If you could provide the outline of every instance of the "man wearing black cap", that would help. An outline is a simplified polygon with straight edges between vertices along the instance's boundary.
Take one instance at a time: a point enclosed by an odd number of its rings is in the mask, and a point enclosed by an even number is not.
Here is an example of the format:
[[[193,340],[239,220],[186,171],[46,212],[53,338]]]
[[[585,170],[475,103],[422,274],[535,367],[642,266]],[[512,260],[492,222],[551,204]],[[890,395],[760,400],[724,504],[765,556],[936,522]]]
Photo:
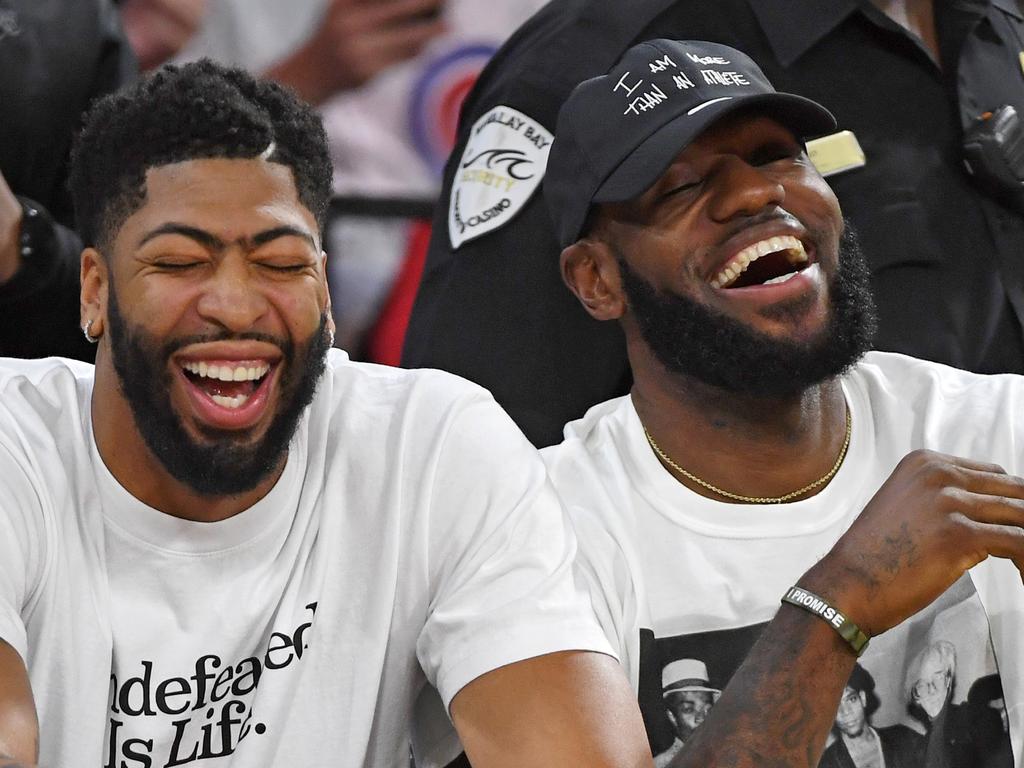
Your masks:
[[[877,300],[880,323],[874,346],[982,372],[1024,372],[1024,216],[986,191],[964,170],[963,132],[982,115],[1009,104],[1024,116],[1024,87],[1019,56],[1024,38],[1024,15],[1016,0],[941,3],[930,0],[649,0],[553,0],[511,38],[494,59],[465,103],[458,145],[449,162],[430,249],[406,342],[403,364],[452,370],[488,387],[537,446],[559,442],[564,422],[580,417],[591,405],[629,390],[630,375],[621,333],[582,314],[562,289],[557,267],[559,248],[539,187],[558,110],[576,83],[606,71],[633,43],[658,37],[713,40],[741,49],[759,63],[776,87],[818,100],[837,116],[840,130],[817,152],[846,215],[859,231]],[[514,180],[500,168],[479,168],[481,153],[497,147],[521,152],[517,173],[530,179]],[[451,215],[460,207],[463,221],[508,200],[482,224],[460,232]],[[489,120],[501,116],[517,118],[503,131]],[[528,130],[540,143],[519,141]],[[516,181],[511,194],[505,194],[504,180]]]
[[[874,323],[863,258],[844,223],[834,193],[810,163],[800,139],[832,129],[831,113],[812,101],[775,91],[753,61],[735,49],[706,42],[655,40],[632,47],[609,73],[578,85],[561,111],[545,184],[565,281],[592,318],[619,321],[635,379],[630,395],[602,403],[566,427],[564,444],[544,450],[550,474],[574,520],[598,612],[636,685],[654,753],[668,749],[658,671],[664,658],[700,658],[718,683],[733,680],[683,752],[698,763],[722,758],[722,741],[736,731],[747,733],[746,756],[770,755],[786,764],[814,764],[856,657],[865,652],[868,637],[883,634],[863,658],[887,680],[902,680],[906,663],[932,636],[954,633],[959,651],[986,673],[1002,672],[1009,717],[1020,718],[1024,678],[1013,670],[1022,648],[1012,618],[1024,609],[1024,589],[1008,558],[1024,567],[1020,537],[1024,490],[1022,458],[1024,379],[1014,376],[985,377],[889,353],[867,352]]]

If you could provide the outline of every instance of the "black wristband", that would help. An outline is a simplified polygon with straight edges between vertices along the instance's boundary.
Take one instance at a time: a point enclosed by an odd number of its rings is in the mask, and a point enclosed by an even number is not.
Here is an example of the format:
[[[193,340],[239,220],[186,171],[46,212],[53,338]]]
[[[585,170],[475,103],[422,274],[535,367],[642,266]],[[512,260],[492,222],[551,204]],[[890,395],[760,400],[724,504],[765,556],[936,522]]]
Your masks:
[[[817,616],[825,621],[847,642],[858,657],[863,653],[869,642],[868,636],[852,621],[841,612],[822,598],[798,586],[792,586],[783,597],[782,602],[799,607]]]

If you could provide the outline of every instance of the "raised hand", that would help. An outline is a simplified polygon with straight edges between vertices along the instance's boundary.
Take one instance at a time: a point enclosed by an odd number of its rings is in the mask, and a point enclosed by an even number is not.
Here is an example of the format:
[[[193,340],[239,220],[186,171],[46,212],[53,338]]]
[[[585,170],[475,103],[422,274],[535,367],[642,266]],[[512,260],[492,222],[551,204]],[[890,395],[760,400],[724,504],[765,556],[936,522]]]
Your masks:
[[[832,601],[871,636],[884,632],[932,602],[969,568],[991,555],[1010,559],[1024,572],[1024,479],[1005,473],[1002,467],[919,449],[904,458],[834,548],[800,580],[800,585]]]
[[[179,51],[198,28],[207,10],[207,0],[123,0],[120,10],[125,33],[142,69],[147,70],[158,66]]]
[[[388,67],[415,56],[432,40],[445,30],[445,24],[439,17],[443,7],[443,0],[332,0],[317,30],[309,40],[290,56],[270,69],[266,74],[276,80],[292,87],[310,103],[319,103],[337,92],[360,86]]]

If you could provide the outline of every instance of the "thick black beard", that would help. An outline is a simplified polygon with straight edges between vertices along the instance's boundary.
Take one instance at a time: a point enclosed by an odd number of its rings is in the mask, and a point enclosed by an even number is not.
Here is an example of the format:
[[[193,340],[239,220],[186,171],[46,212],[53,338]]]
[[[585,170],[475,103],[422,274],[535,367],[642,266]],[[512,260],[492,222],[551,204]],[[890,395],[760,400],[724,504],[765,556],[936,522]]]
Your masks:
[[[877,325],[867,264],[854,234],[848,224],[840,241],[838,271],[829,284],[831,306],[827,324],[815,338],[799,342],[777,339],[752,329],[732,317],[686,296],[662,293],[630,268],[620,253],[618,259],[626,296],[642,337],[660,363],[669,371],[734,394],[783,399],[798,395],[815,384],[843,374],[870,349]],[[774,314],[798,316],[809,308],[800,302],[780,309]]]
[[[311,402],[326,365],[326,354],[330,344],[326,313],[322,316],[319,328],[298,351],[291,341],[259,333],[233,335],[228,333],[173,339],[161,345],[142,329],[130,326],[120,312],[115,291],[111,285],[107,319],[114,367],[118,376],[121,389],[131,408],[136,425],[146,444],[170,475],[199,495],[212,497],[236,495],[253,489],[279,467],[303,411]],[[254,444],[239,442],[230,432],[217,430],[210,433],[210,441],[199,442],[190,437],[172,406],[167,361],[175,351],[189,344],[227,339],[266,340],[282,349],[279,407],[265,435]]]

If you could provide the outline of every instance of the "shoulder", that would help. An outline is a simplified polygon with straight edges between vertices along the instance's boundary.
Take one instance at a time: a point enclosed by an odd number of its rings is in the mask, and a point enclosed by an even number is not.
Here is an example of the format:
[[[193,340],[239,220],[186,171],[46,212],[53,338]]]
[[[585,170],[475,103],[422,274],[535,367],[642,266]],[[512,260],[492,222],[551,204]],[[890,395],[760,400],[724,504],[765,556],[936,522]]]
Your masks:
[[[842,743],[841,739],[837,738],[826,748],[819,763],[818,768],[840,768],[843,764],[842,758],[846,752],[845,746]]]
[[[585,467],[595,467],[607,464],[610,456],[618,452],[627,438],[632,407],[629,394],[602,402],[590,408],[583,417],[565,425],[563,443],[542,449],[541,454],[557,486],[557,476]]]
[[[379,408],[404,412],[412,410],[430,412],[477,400],[489,401],[493,399],[487,390],[459,376],[436,369],[409,369],[352,361],[343,351],[334,349],[329,352],[325,374],[317,393],[317,400],[325,400],[329,406],[350,410],[354,408]]]
[[[3,544],[15,547],[27,558],[48,540],[44,518],[52,520],[77,500],[68,494],[68,478],[77,461],[87,450],[87,411],[92,385],[92,365],[58,358],[30,360],[0,358],[0,479],[3,491],[0,495],[0,539],[9,538]],[[4,557],[12,558],[11,549],[4,549]]]
[[[990,409],[996,400],[1003,403],[1024,397],[1024,376],[1013,374],[978,374],[945,365],[894,353],[870,352],[847,374],[847,381],[864,390],[874,403],[883,403],[897,399],[905,403],[914,402],[919,410],[925,404],[951,406],[970,403]]]
[[[891,726],[876,728],[876,730],[883,742],[895,745],[908,744],[916,744],[925,740],[925,736],[903,724],[896,724]]]
[[[368,446],[382,443],[388,451],[413,452],[424,456],[433,455],[443,447],[450,452],[453,443],[464,447],[469,442],[498,443],[499,439],[526,443],[525,439],[488,390],[454,374],[432,369],[406,369],[351,361],[341,350],[331,350],[326,371],[313,403],[309,419],[311,429],[325,424],[329,430],[325,437],[334,444]]]
[[[91,390],[93,377],[93,366],[87,363],[63,358],[48,358],[32,360],[0,358],[0,410],[14,418],[23,419],[31,416],[48,419],[79,409],[82,403],[88,402],[88,394]]]
[[[613,531],[612,538],[619,539],[625,537],[622,528],[631,517],[631,511],[638,485],[643,482],[642,473],[637,470],[634,455],[634,430],[636,418],[630,399],[628,395],[593,406],[583,418],[566,425],[562,444],[542,449],[541,453],[550,479],[582,538],[605,538],[595,531],[608,529]]]
[[[927,742],[927,737],[902,724],[896,724],[891,726],[876,729],[884,749],[888,753],[887,757],[900,758],[900,765],[922,763]]]
[[[552,0],[526,22],[503,44],[482,73],[467,101],[463,113],[470,124],[494,106],[503,105],[519,109],[553,129],[558,110],[566,94],[585,76],[579,73],[588,71],[587,62],[597,54],[585,46],[573,45],[575,37],[582,39],[588,33],[581,29],[579,22],[587,4],[576,0]]]
[[[14,494],[15,478],[20,477],[39,494],[57,496],[74,466],[88,453],[89,437],[89,414],[93,377],[93,366],[82,362],[55,358],[35,360],[0,359],[0,477],[8,494]]]
[[[1009,472],[1019,473],[1023,470],[1019,446],[1024,437],[1024,377],[1013,374],[977,374],[934,363],[894,354],[871,352],[850,373],[845,381],[852,408],[864,410],[873,425],[875,440],[893,450],[910,450],[922,448],[999,464]]]

